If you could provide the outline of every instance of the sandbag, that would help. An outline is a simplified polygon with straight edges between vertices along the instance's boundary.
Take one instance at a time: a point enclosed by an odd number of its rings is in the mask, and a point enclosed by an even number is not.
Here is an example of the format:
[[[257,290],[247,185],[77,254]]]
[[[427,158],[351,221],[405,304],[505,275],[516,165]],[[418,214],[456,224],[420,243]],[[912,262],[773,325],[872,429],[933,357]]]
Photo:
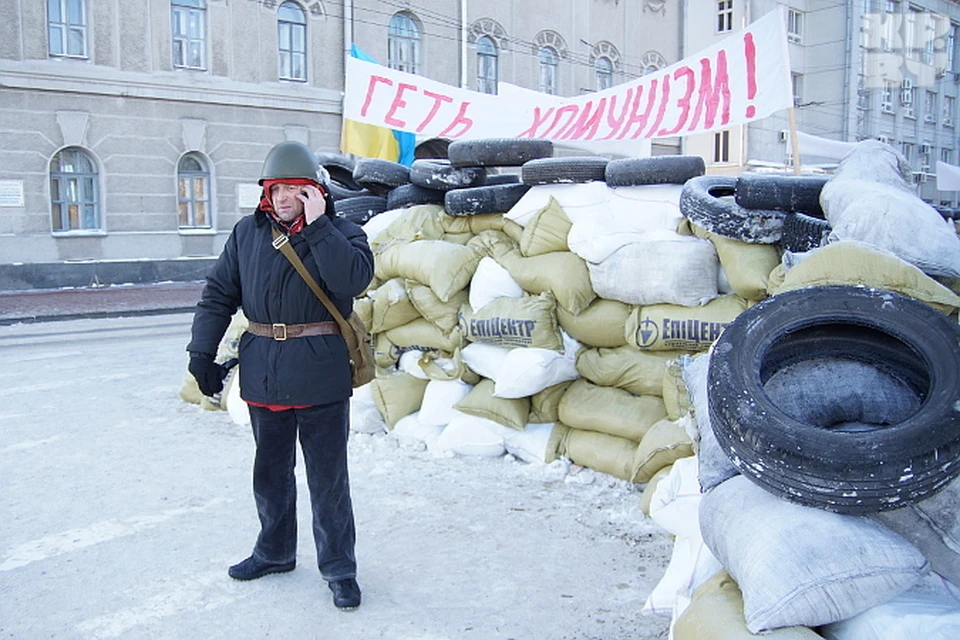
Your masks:
[[[575,381],[562,397],[558,408],[560,421],[574,429],[599,432],[620,437],[638,443],[642,440],[650,427],[667,415],[661,398],[654,396],[636,396],[625,391],[611,387],[601,387],[581,379]]]
[[[945,313],[950,313],[960,307],[960,297],[916,267],[899,258],[891,252],[859,242],[848,241],[835,243],[807,252],[788,270],[779,264],[770,275],[769,292],[771,296],[787,291],[815,286],[837,285],[862,286],[892,291],[920,300]]]
[[[592,431],[585,431],[569,427],[560,446],[559,453],[577,464],[632,483],[633,460],[638,443],[624,438]]]
[[[503,297],[495,299],[474,313],[467,304],[461,309],[460,328],[465,338],[471,342],[481,342],[509,348],[522,347],[533,347],[558,351],[564,348],[556,317],[556,301],[550,293],[542,293],[537,296],[528,296],[521,298],[513,298]]]
[[[771,272],[780,262],[777,245],[749,243],[712,233],[690,222],[693,232],[697,237],[709,240],[714,246],[731,290],[745,300],[759,301],[767,297],[768,280]]]
[[[649,516],[649,511],[652,498],[659,482],[666,478],[671,471],[672,465],[668,465],[655,473],[646,484],[641,494],[639,502],[639,507],[641,511],[645,516]]]
[[[663,396],[663,379],[668,362],[683,352],[674,351],[646,352],[625,345],[617,348],[604,348],[582,349],[578,352],[576,360],[576,370],[584,378],[596,385],[620,388],[635,395],[644,395]]]
[[[494,381],[487,379],[481,379],[468,394],[454,405],[455,409],[466,414],[488,419],[510,428],[520,430],[524,428],[529,421],[530,405],[531,401],[529,397],[512,399],[498,398],[493,395],[494,389]]]
[[[511,349],[497,345],[475,342],[467,345],[461,350],[461,357],[466,366],[480,376],[496,381],[503,363]]]
[[[369,329],[371,333],[380,333],[405,324],[421,316],[408,297],[404,279],[400,278],[391,278],[370,294],[373,304],[371,323]]]
[[[703,306],[693,307],[665,304],[635,307],[628,317],[625,328],[625,336],[627,343],[639,349],[652,351],[675,350],[698,352],[707,349],[719,336],[723,329],[748,307],[747,301],[734,294],[716,298]]]
[[[573,225],[555,198],[550,197],[547,205],[537,212],[530,220],[525,227],[520,241],[520,252],[526,257],[557,251],[570,251],[567,242],[567,235]]]
[[[634,482],[641,483],[649,482],[656,473],[680,459],[689,457],[693,455],[692,442],[682,426],[674,421],[663,419],[650,426],[644,435],[637,450],[635,460],[635,468],[633,474]]]
[[[722,570],[694,590],[690,603],[677,619],[673,627],[673,640],[702,640],[706,638],[713,640],[752,640],[758,637],[747,629],[743,611],[743,597],[737,584],[726,571]],[[764,633],[762,637],[772,640],[816,640],[822,637],[809,627],[795,626],[780,628]]]
[[[439,240],[445,232],[441,221],[445,214],[441,205],[427,204],[409,207],[396,214],[394,218],[387,227],[379,231],[370,239],[369,244],[376,257],[390,247],[422,240]],[[387,219],[382,214],[374,218]]]
[[[467,287],[482,256],[482,252],[469,244],[464,246],[438,240],[421,240],[416,242],[396,244],[384,250],[375,261],[375,271],[378,278],[385,281],[398,276],[417,281],[430,287],[442,301],[449,302],[453,296]]]
[[[495,396],[505,398],[517,398],[531,396],[553,385],[578,378],[574,357],[553,350],[533,348],[517,348],[510,351],[505,358],[495,381]]]
[[[667,362],[663,372],[661,397],[663,397],[668,419],[673,420],[678,420],[689,412],[692,407],[692,402],[686,385],[682,377],[682,371],[678,363],[678,359],[674,358]]]
[[[501,266],[492,258],[487,255],[480,260],[470,284],[468,297],[471,308],[476,312],[497,298],[501,297],[522,298],[525,293],[523,289],[513,278],[506,269]]]
[[[701,305],[718,296],[717,290],[719,262],[713,244],[706,240],[682,235],[670,230],[658,230],[643,234],[642,239],[623,246],[599,263],[587,263],[591,284],[599,297],[636,305],[649,305],[665,303],[689,306]]]
[[[530,422],[538,423],[555,422],[559,421],[559,404],[562,398],[573,382],[569,381],[553,385],[537,393],[530,397],[530,411],[529,418]]]
[[[379,375],[370,383],[373,397],[376,406],[387,425],[392,428],[400,419],[419,410],[422,403],[424,393],[428,382],[402,372]]]
[[[504,214],[505,218],[525,227],[537,213],[545,208],[552,198],[562,207],[568,217],[576,215],[605,215],[608,211],[609,189],[605,183],[597,181],[580,184],[562,184],[534,185]]]
[[[501,426],[489,420],[473,416],[461,414],[453,419],[444,429],[437,440],[435,446],[436,450],[443,452],[449,451],[458,455],[485,457],[499,457],[506,453]]]
[[[457,380],[451,381],[430,381],[425,388],[420,408],[418,414],[418,420],[424,425],[444,426],[450,423],[459,413],[454,409],[454,405],[469,394],[473,386]]]
[[[373,299],[368,296],[363,296],[354,300],[354,310],[367,328],[372,327],[373,309]]]
[[[420,316],[437,326],[441,332],[449,334],[458,324],[458,315],[460,308],[468,300],[468,290],[463,290],[453,295],[449,301],[445,302],[438,297],[431,288],[412,280],[405,280],[406,293],[409,300]]]
[[[582,344],[593,347],[618,347],[626,344],[625,331],[626,321],[633,308],[621,302],[596,298],[583,311],[576,315],[572,314],[561,306],[557,307],[557,314],[558,322],[563,330]]]
[[[557,429],[555,424],[547,423],[529,423],[523,430],[506,432],[503,437],[506,452],[528,463],[549,463],[557,458],[557,446],[564,431]]]
[[[413,349],[426,351],[431,350],[437,350],[452,353],[463,346],[463,336],[459,327],[448,333],[441,332],[440,327],[421,317],[412,321],[384,332],[382,335],[399,348],[396,352],[398,357],[402,352]],[[375,356],[380,349],[375,343]]]
[[[885,527],[867,518],[838,514],[815,508],[798,505],[774,496],[741,475],[727,480],[707,493],[700,503],[700,525],[705,542],[738,584],[744,596],[744,612],[748,629],[754,633],[789,626],[817,626],[850,618],[909,589],[929,570],[929,564],[914,546]]]

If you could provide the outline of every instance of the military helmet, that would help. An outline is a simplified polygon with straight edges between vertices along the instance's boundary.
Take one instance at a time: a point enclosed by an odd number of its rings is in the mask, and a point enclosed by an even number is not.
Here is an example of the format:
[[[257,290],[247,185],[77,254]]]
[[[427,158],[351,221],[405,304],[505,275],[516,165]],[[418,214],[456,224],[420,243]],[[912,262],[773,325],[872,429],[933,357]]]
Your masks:
[[[324,186],[328,185],[328,175],[325,169],[319,166],[317,156],[304,144],[294,141],[285,141],[274,146],[268,153],[264,162],[259,184],[262,185],[265,180],[292,178],[300,178],[313,180]]]

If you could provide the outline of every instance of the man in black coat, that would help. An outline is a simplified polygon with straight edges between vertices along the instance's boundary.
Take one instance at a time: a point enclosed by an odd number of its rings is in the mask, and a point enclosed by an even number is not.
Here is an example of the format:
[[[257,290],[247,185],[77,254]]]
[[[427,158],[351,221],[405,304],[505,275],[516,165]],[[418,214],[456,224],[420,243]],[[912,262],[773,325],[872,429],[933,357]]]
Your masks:
[[[320,571],[333,593],[335,606],[351,610],[360,604],[361,593],[356,581],[355,530],[347,467],[351,375],[346,345],[332,316],[285,256],[273,246],[272,228],[285,235],[305,266],[344,317],[351,313],[353,298],[365,290],[374,275],[374,260],[364,232],[356,224],[337,217],[314,153],[301,143],[287,141],[274,146],[266,157],[260,181],[264,191],[257,210],[236,224],[209,276],[193,320],[189,368],[205,396],[217,393],[223,389],[224,368],[213,360],[232,315],[241,307],[250,324],[239,345],[241,397],[248,403],[256,447],[252,484],[261,528],[251,556],[228,569],[229,575],[238,580],[253,580],[272,573],[288,572],[295,568],[297,537],[295,462],[298,434],[304,458],[313,514],[313,531]]]

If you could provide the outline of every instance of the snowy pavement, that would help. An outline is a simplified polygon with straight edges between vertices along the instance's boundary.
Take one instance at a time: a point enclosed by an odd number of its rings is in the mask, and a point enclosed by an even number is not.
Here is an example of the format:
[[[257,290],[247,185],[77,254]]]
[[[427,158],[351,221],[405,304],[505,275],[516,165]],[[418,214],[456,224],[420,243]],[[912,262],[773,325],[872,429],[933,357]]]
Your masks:
[[[582,639],[667,638],[668,617],[641,615],[643,603],[664,572],[672,547],[672,537],[640,513],[638,488],[589,470],[572,473],[562,465],[529,465],[512,459],[438,458],[389,434],[351,436],[350,465],[358,532],[359,581],[365,594],[357,612],[338,612],[316,568],[302,464],[298,466],[300,543],[297,571],[242,584],[228,578],[225,567],[248,555],[258,528],[250,485],[253,444],[249,428],[236,425],[226,412],[208,412],[177,397],[185,370],[190,314],[0,326],[0,547],[0,638],[388,638],[392,639],[489,638]]]

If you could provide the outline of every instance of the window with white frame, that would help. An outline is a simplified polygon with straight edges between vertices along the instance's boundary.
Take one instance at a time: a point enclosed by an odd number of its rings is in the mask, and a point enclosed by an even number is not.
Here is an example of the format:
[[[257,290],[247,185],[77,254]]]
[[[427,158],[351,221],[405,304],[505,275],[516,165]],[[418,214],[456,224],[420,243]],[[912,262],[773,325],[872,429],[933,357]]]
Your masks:
[[[953,116],[954,116],[956,102],[956,98],[952,96],[944,96],[941,104],[942,114],[942,125],[952,127],[954,120]]]
[[[208,229],[212,227],[210,200],[210,175],[204,160],[198,153],[188,153],[182,157],[177,167],[178,189],[177,198],[180,229]]]
[[[173,64],[174,68],[202,70],[206,69],[206,8],[204,0],[171,0],[172,16]]]
[[[803,75],[798,73],[791,73],[791,80],[792,86],[794,107],[798,107],[802,102]]]
[[[597,91],[601,91],[607,89],[613,86],[613,64],[611,60],[605,56],[596,58],[595,65]]]
[[[415,20],[409,15],[405,13],[397,13],[391,17],[388,29],[388,66],[392,69],[417,74],[420,70],[420,49],[421,39],[420,30]]]
[[[928,142],[920,145],[919,149],[918,160],[920,171],[927,173],[930,173],[931,165],[932,147]]]
[[[556,51],[551,47],[542,47],[539,51],[539,90],[544,93],[555,95],[557,94],[557,74],[559,57]]]
[[[731,31],[733,30],[733,0],[718,0],[717,5],[717,32],[719,33]]]
[[[946,52],[947,59],[946,70],[951,71],[956,71],[955,66],[955,62],[956,58],[955,51],[957,44],[958,25],[951,23],[947,33]]]
[[[281,4],[277,11],[278,27],[278,77],[283,80],[306,81],[306,15],[298,3],[289,1]]]
[[[789,42],[801,44],[803,35],[803,19],[804,15],[800,10],[792,9],[788,9],[787,20],[787,37]]]
[[[729,162],[729,130],[724,130],[715,133],[714,146],[714,163],[725,163]]]
[[[476,41],[477,59],[477,89],[479,92],[493,95],[497,95],[498,73],[498,52],[496,44],[490,36],[482,36]]]
[[[904,142],[902,145],[902,153],[905,158],[910,165],[913,166],[914,147],[913,143]]]
[[[894,82],[885,80],[883,83],[883,87],[881,93],[881,111],[885,113],[893,113],[893,96],[895,88]]]
[[[904,45],[906,57],[912,59],[920,59],[920,34],[918,31],[922,22],[921,8],[911,5],[906,13],[903,29]]]
[[[87,58],[87,34],[86,5],[85,0],[48,0],[48,51],[50,56]]]
[[[892,0],[886,0],[885,12],[881,37],[881,47],[883,51],[893,51],[900,48],[901,44],[899,33],[900,7],[899,2]]]
[[[101,229],[100,203],[98,182],[99,178],[95,163],[85,151],[78,147],[69,147],[62,150],[53,157],[50,164],[50,185],[52,226],[53,232],[96,231]]]
[[[946,148],[941,148],[940,153],[940,159],[943,163],[952,164],[953,156],[952,149]]]
[[[937,94],[929,90],[925,90],[924,111],[924,121],[932,123],[936,122],[937,116],[936,102]]]

